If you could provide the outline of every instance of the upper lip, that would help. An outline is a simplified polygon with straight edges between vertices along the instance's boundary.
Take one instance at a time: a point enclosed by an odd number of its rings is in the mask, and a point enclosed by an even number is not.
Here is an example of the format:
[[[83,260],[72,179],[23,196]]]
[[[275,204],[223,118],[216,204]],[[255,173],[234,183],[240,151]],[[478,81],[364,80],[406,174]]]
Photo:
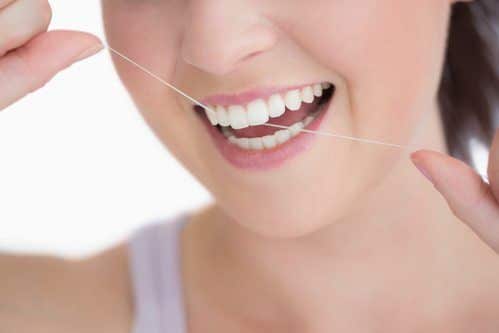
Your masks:
[[[293,90],[298,89],[316,84],[320,84],[322,82],[315,82],[311,83],[289,86],[281,86],[263,87],[255,89],[249,90],[234,94],[219,94],[211,95],[201,99],[200,102],[206,106],[215,105],[229,106],[230,105],[244,105],[248,103],[257,99],[264,99],[264,100],[277,93],[281,93]]]

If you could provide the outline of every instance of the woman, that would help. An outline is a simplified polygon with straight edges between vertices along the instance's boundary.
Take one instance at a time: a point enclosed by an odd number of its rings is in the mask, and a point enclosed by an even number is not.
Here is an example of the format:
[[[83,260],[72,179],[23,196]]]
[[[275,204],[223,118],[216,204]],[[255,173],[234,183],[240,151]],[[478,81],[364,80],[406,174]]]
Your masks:
[[[0,332],[10,332],[350,332],[499,332],[499,307],[499,137],[491,147],[489,185],[461,161],[436,151],[446,152],[469,162],[468,142],[473,137],[489,144],[492,138],[494,101],[499,95],[498,77],[491,53],[499,42],[491,27],[499,15],[496,0],[457,1],[449,0],[276,1],[252,0],[131,1],[109,0],[102,2],[108,44],[210,107],[204,111],[117,56],[114,60],[118,73],[147,122],[170,151],[213,193],[217,203],[201,211],[185,214],[171,222],[144,227],[127,242],[89,259],[74,261],[55,258],[4,256],[0,259]],[[45,0],[0,0],[0,85],[0,104],[3,108],[44,83],[59,70],[102,49],[97,38],[81,32],[46,32],[51,10]],[[431,182],[426,182],[412,165],[406,150],[301,133],[302,128],[431,149],[413,153],[412,161]],[[286,130],[269,127],[269,123],[290,127]]]

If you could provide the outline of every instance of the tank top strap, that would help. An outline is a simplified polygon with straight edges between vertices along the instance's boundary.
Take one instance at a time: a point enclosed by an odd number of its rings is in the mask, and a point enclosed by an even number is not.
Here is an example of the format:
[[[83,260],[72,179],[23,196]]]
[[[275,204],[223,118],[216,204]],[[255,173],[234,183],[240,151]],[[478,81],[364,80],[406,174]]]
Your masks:
[[[133,286],[134,306],[134,320],[132,333],[185,333],[186,329],[184,303],[182,297],[182,286],[180,266],[179,232],[188,219],[186,213],[171,221],[151,223],[138,229],[132,236],[129,243],[129,260],[130,274]]]

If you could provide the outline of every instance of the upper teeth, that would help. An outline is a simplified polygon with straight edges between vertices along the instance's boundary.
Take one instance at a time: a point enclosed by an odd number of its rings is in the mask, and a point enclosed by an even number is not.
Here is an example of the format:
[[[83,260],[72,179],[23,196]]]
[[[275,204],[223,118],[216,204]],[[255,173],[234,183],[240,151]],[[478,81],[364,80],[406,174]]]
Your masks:
[[[316,97],[322,96],[324,90],[328,89],[331,85],[328,83],[322,83],[304,87],[305,88],[291,90],[281,94],[275,94],[266,100],[262,99],[257,99],[245,105],[232,105],[228,106],[216,105],[209,105],[205,111],[208,118],[213,126],[219,125],[225,127],[231,126],[234,129],[240,129],[252,126],[262,125],[268,122],[270,118],[280,117],[285,112],[286,108],[292,111],[299,110],[302,103],[312,103]]]

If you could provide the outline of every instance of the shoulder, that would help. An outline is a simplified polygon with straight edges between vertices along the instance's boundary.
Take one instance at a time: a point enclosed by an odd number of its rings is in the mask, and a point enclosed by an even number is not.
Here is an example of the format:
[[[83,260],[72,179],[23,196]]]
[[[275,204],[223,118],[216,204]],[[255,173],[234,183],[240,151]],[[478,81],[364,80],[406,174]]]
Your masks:
[[[132,314],[131,290],[128,269],[128,261],[127,244],[124,243],[91,257],[75,260],[54,257],[0,254],[0,321],[5,332],[30,332],[49,331],[54,333],[71,331],[77,333],[80,328],[85,332],[97,332],[122,333],[130,331]]]

